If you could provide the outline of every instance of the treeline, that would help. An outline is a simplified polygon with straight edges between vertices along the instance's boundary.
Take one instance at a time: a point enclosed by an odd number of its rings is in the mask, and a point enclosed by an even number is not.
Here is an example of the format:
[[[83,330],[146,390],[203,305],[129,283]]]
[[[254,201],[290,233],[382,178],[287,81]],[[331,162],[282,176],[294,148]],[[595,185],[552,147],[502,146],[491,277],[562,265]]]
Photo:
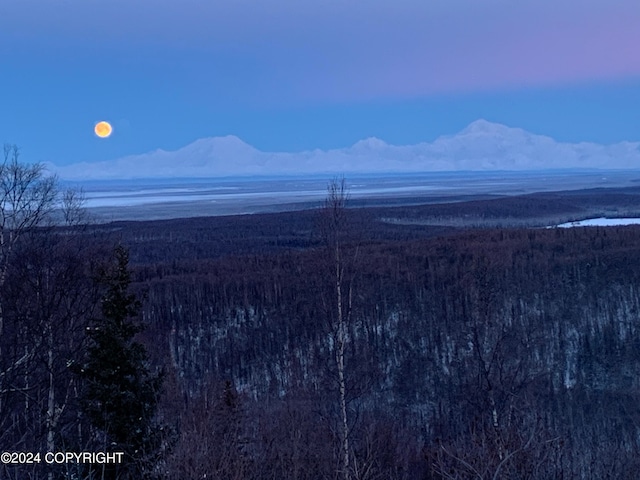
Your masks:
[[[350,240],[363,242],[408,241],[460,232],[471,227],[482,228],[540,227],[598,216],[640,216],[640,188],[626,188],[542,193],[486,199],[449,198],[445,197],[403,198],[403,206],[365,206],[375,200],[352,200],[347,213],[353,234],[358,236]],[[236,255],[273,253],[320,246],[317,221],[319,205],[315,208],[303,211],[253,215],[242,215],[134,222],[118,222],[92,227],[92,231],[114,235],[131,248],[131,262],[137,264],[161,264],[183,261],[212,259],[227,255]],[[374,202],[393,204],[391,199]]]

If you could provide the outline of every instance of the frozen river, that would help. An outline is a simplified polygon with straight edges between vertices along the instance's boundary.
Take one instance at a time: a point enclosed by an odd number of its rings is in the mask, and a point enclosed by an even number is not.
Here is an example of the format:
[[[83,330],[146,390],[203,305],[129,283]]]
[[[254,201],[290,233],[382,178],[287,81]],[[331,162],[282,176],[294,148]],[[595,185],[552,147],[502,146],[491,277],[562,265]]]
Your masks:
[[[594,226],[612,226],[631,225],[640,224],[640,218],[608,218],[600,217],[602,218],[597,218],[582,220],[581,221],[569,222],[557,225],[554,227],[565,228],[577,227]]]

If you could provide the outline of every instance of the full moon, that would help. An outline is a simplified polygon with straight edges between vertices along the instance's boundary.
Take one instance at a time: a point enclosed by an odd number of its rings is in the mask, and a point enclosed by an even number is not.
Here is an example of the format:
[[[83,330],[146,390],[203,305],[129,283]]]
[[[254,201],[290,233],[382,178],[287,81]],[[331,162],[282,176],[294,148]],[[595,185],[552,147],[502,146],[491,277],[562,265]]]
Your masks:
[[[94,128],[94,131],[97,136],[101,138],[106,138],[110,136],[112,132],[112,127],[109,122],[104,121],[100,121],[102,122],[97,123]]]

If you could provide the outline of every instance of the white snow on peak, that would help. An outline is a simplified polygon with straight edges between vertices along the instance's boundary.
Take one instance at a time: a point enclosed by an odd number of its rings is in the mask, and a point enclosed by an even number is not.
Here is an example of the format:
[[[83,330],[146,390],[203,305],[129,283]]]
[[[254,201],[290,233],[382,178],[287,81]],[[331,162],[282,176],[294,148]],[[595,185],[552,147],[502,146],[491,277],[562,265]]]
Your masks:
[[[506,135],[516,130],[521,130],[506,126],[502,124],[490,122],[484,119],[478,119],[470,124],[461,131],[458,135]]]
[[[389,145],[382,140],[375,137],[370,137],[368,138],[357,142],[350,148],[353,150],[359,151],[366,150],[370,150],[368,151],[385,148]]]
[[[177,151],[193,154],[199,152],[203,154],[220,155],[224,155],[244,153],[257,152],[257,149],[246,143],[236,136],[230,135],[222,137],[212,137],[199,139]]]
[[[100,162],[86,162],[65,166],[49,165],[61,178],[70,180],[100,179],[214,177],[237,175],[301,175],[319,173],[371,173],[449,171],[525,170],[571,168],[640,169],[640,142],[628,142],[606,145],[583,142],[574,144],[557,142],[551,138],[481,119],[472,123],[457,134],[440,137],[434,141],[402,146],[391,145],[375,137],[369,137],[345,148],[328,150],[312,150],[295,153],[263,152],[232,135],[199,139],[184,147],[174,151],[157,150],[144,154],[128,156],[116,160]]]

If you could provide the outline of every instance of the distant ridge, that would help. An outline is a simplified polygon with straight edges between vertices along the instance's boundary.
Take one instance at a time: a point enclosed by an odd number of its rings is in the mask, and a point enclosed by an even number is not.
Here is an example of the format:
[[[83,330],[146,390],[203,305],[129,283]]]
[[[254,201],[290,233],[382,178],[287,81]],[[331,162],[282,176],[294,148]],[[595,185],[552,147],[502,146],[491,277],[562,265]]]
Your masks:
[[[640,168],[640,142],[623,142],[611,145],[588,143],[560,143],[549,137],[531,133],[522,129],[478,119],[454,135],[441,136],[431,143],[426,142],[413,145],[395,146],[372,136],[343,149],[305,151],[296,153],[262,152],[233,135],[200,139],[176,151],[158,150],[144,154],[128,156],[112,161],[79,163],[61,167],[50,164],[50,168],[63,179],[72,180],[99,179],[170,178],[206,178],[227,176],[374,173],[403,173],[441,171],[478,171],[507,170],[514,171],[548,169],[636,169]]]

